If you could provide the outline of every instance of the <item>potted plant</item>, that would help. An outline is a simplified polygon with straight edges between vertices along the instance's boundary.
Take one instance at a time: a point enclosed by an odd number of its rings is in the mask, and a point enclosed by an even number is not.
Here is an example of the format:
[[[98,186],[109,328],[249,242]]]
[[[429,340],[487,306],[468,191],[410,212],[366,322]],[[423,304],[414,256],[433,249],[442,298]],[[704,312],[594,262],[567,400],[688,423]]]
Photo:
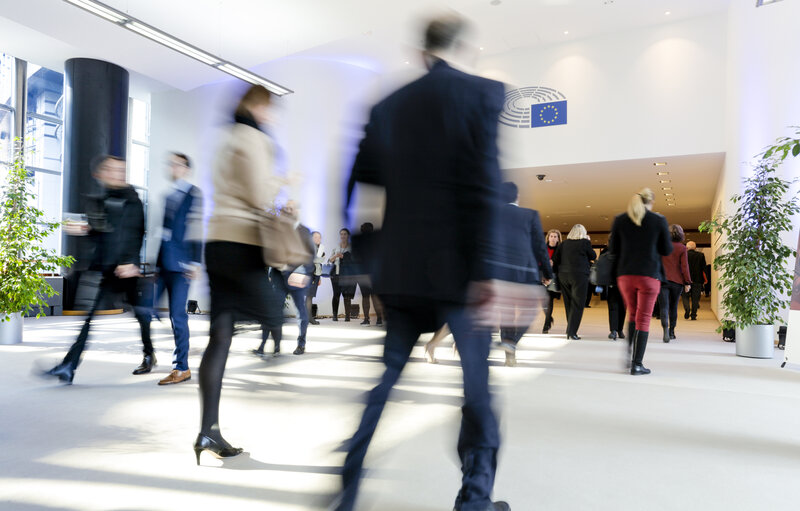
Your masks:
[[[793,249],[782,242],[781,234],[792,229],[792,217],[800,212],[796,197],[786,198],[793,181],[788,181],[776,176],[776,171],[789,155],[796,156],[800,153],[800,138],[782,137],[756,157],[753,174],[744,180],[744,191],[730,198],[737,210],[732,214],[719,216],[700,225],[700,232],[718,233],[722,235],[721,253],[712,262],[720,273],[717,287],[724,293],[721,304],[726,316],[718,330],[735,329],[736,355],[757,358],[772,358],[774,351],[774,324],[783,322],[780,312],[787,308],[793,280],[787,265],[788,258],[797,255]],[[800,127],[796,133],[800,137]]]
[[[43,248],[43,241],[60,226],[60,222],[47,222],[44,217],[44,212],[32,205],[35,195],[31,189],[32,177],[25,168],[20,140],[15,138],[14,161],[8,169],[8,175],[0,193],[0,344],[14,344],[22,341],[22,315],[30,312],[34,307],[38,307],[37,317],[44,315],[45,297],[51,297],[56,293],[41,274],[56,271],[62,267],[69,267],[75,260],[69,256],[58,256],[55,251]]]

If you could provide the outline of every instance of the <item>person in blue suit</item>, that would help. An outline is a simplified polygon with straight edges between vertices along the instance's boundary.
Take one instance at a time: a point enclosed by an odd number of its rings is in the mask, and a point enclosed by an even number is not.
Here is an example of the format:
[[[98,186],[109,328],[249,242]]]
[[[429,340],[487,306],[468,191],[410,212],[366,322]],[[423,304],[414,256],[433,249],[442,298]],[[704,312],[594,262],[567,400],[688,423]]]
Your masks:
[[[191,171],[190,159],[184,154],[175,152],[170,154],[168,162],[169,177],[172,181],[172,186],[166,199],[162,229],[162,238],[157,260],[158,277],[155,301],[156,305],[166,289],[169,301],[169,314],[175,342],[172,370],[168,376],[158,382],[159,385],[177,384],[188,380],[192,377],[188,364],[188,358],[190,333],[188,324],[187,303],[190,281],[196,278],[201,269],[202,251],[202,218],[203,204],[201,191],[186,180]],[[133,374],[149,373],[156,362],[155,354],[145,357],[142,363]]]
[[[397,90],[372,108],[347,187],[349,196],[357,182],[384,186],[386,199],[382,230],[375,233],[373,285],[384,306],[387,329],[383,360],[386,367],[378,385],[369,393],[362,419],[349,445],[343,469],[343,489],[333,506],[340,511],[354,509],[365,455],[392,387],[396,383],[421,332],[434,331],[447,322],[458,346],[464,377],[464,405],[457,451],[462,464],[462,484],[454,503],[457,511],[509,510],[507,503],[491,501],[500,439],[488,385],[488,359],[491,328],[477,323],[476,317],[494,297],[495,289],[491,279],[500,183],[497,142],[498,120],[504,101],[504,84],[457,70],[447,62],[464,56],[471,47],[463,43],[466,21],[452,14],[431,21],[426,29],[424,59],[429,73]]]
[[[553,277],[553,273],[543,235],[543,231],[539,214],[536,210],[519,207],[518,203],[519,199],[518,188],[513,182],[504,182],[501,189],[501,198],[504,203],[500,211],[500,242],[498,254],[502,263],[498,268],[497,278],[510,282],[535,285],[548,284]],[[507,367],[516,365],[516,346],[540,311],[538,307],[518,307],[501,316],[501,346],[505,352]],[[542,287],[540,295],[544,296],[545,292]]]

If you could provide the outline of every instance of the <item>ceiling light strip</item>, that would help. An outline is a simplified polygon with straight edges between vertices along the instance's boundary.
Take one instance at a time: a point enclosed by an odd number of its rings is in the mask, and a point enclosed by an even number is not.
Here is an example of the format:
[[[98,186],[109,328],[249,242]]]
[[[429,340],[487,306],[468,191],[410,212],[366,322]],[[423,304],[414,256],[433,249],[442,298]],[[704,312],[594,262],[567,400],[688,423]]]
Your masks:
[[[189,57],[251,84],[260,85],[279,96],[292,93],[293,91],[214,55],[204,51],[171,35],[126,14],[94,0],[63,0],[66,2],[129,30],[135,33]]]

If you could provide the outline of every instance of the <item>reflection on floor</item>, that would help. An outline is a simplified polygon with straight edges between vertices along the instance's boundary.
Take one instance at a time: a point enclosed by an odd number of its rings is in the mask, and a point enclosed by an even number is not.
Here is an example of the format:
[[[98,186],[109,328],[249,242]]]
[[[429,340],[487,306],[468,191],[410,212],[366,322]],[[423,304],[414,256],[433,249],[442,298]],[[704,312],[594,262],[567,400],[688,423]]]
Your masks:
[[[171,336],[168,322],[153,325],[160,364],[151,375],[132,376],[142,356],[134,318],[122,316],[97,319],[86,355],[72,386],[64,387],[32,377],[32,368],[61,358],[81,327],[79,318],[27,319],[24,344],[0,347],[0,509],[12,511],[228,509],[233,510],[321,510],[338,485],[337,469],[343,461],[342,442],[354,431],[363,395],[380,372],[381,329],[327,320],[310,328],[307,355],[293,356],[295,326],[285,326],[284,356],[262,359],[249,353],[258,343],[255,333],[236,338],[227,367],[221,410],[223,432],[232,443],[244,447],[247,454],[223,463],[204,453],[198,468],[190,448],[200,423],[196,380],[161,388],[155,383],[170,371]],[[541,319],[522,342],[516,368],[502,367],[502,352],[492,351],[492,375],[504,433],[495,496],[509,501],[515,510],[795,510],[800,499],[800,371],[780,367],[780,351],[772,361],[735,358],[734,347],[712,331],[718,326],[705,301],[698,322],[679,320],[676,341],[664,345],[655,334],[645,360],[653,375],[633,378],[622,369],[625,341],[608,341],[605,303],[595,300],[585,316],[580,341],[565,340],[563,309],[556,309],[556,323],[549,336],[541,335]],[[460,369],[445,340],[438,365],[425,364],[421,344],[392,398],[370,452],[360,508],[388,511],[450,509],[459,484],[455,447],[460,410]],[[207,318],[194,316],[190,366],[194,373],[207,340]]]

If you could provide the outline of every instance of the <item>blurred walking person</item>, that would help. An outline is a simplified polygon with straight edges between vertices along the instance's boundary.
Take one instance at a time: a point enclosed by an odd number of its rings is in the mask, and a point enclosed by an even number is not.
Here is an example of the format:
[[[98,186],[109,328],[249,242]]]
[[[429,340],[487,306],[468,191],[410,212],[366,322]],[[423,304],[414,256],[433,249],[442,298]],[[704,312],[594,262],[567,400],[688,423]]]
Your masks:
[[[315,230],[312,234],[312,239],[314,246],[314,256],[313,260],[314,270],[307,292],[306,299],[306,306],[309,316],[309,323],[313,325],[318,325],[319,323],[316,319],[312,301],[316,296],[323,272],[322,265],[326,262],[325,257],[325,248],[322,242],[321,233]]]
[[[592,248],[585,227],[580,224],[575,224],[570,231],[565,241],[556,250],[553,259],[553,265],[563,297],[567,320],[566,339],[579,340],[578,332],[584,311],[589,283],[590,263],[596,259],[596,254]]]
[[[548,334],[553,324],[553,314],[554,300],[560,298],[561,294],[560,292],[552,291],[548,289],[548,301],[545,313],[545,320],[542,332],[544,334]],[[555,229],[551,229],[546,236],[546,247],[547,249],[549,262],[552,268],[553,264],[552,260],[555,252],[562,241],[562,237],[561,232]],[[557,279],[554,271],[554,279]]]
[[[169,300],[169,315],[175,343],[172,370],[168,376],[159,381],[159,385],[177,384],[191,379],[191,372],[188,366],[188,359],[190,335],[188,321],[187,304],[190,281],[197,278],[201,270],[202,252],[202,225],[203,205],[201,191],[186,180],[191,171],[191,164],[187,155],[180,153],[171,153],[168,161],[169,177],[172,182],[172,186],[166,198],[161,243],[156,264],[158,271],[157,289],[154,304],[157,305],[165,289]],[[153,355],[145,357],[141,365],[134,370],[134,374],[142,374],[150,372],[156,361]]]
[[[689,241],[686,245],[689,270],[691,281],[691,286],[689,291],[683,294],[684,319],[697,320],[697,312],[699,308],[700,297],[702,293],[705,281],[704,273],[706,270],[706,260],[704,254],[697,250],[695,241]]]
[[[459,350],[464,376],[464,402],[458,452],[462,465],[462,485],[453,508],[459,511],[508,510],[507,503],[491,503],[499,442],[498,424],[491,406],[488,382],[489,327],[476,324],[477,312],[468,306],[484,304],[492,299],[495,289],[489,281],[493,270],[487,265],[496,246],[499,173],[496,139],[499,114],[504,100],[503,84],[458,71],[447,62],[469,48],[462,40],[465,22],[454,15],[435,19],[426,27],[424,57],[429,73],[388,96],[372,109],[353,169],[351,180],[385,187],[386,201],[383,229],[377,249],[378,265],[374,284],[384,306],[387,325],[384,352],[385,371],[378,385],[370,392],[362,419],[350,443],[343,471],[343,491],[337,510],[352,510],[356,499],[364,458],[389,394],[398,379],[420,334],[449,325]]]
[[[608,338],[612,340],[621,339],[625,339],[625,334],[623,333],[626,313],[625,305],[619,290],[616,280],[610,284],[605,286],[602,293],[607,301],[608,313],[609,333]],[[608,251],[608,245],[599,253],[602,255]]]
[[[663,273],[661,256],[670,255],[673,250],[668,224],[664,217],[652,212],[654,197],[652,190],[645,188],[632,196],[626,212],[615,217],[612,227],[609,242],[609,251],[616,263],[618,285],[628,311],[628,336],[629,350],[632,356],[630,368],[630,375],[648,375],[651,371],[643,366],[643,359],[649,335],[650,322],[654,305],[658,296]]]
[[[520,207],[518,188],[513,182],[504,182],[501,188],[502,205],[499,218],[500,240],[497,256],[499,261],[496,277],[504,281],[538,286],[532,292],[539,292],[543,299],[547,294],[541,284],[548,285],[553,276],[550,260],[542,235],[543,231],[539,215],[536,210]],[[515,366],[517,345],[540,311],[539,307],[531,307],[527,306],[514,306],[503,310],[500,319],[500,346],[505,351],[505,366]]]
[[[664,279],[661,284],[659,300],[660,308],[660,319],[663,330],[663,342],[667,343],[676,338],[675,331],[678,315],[678,302],[683,291],[689,292],[691,281],[687,255],[687,248],[683,243],[685,235],[681,225],[674,224],[669,227],[673,249],[671,254],[667,256],[662,256],[662,263],[664,271]]]
[[[194,445],[198,465],[201,452],[207,450],[218,457],[236,456],[243,450],[231,446],[221,435],[219,420],[219,405],[223,375],[233,334],[234,320],[246,320],[268,323],[275,314],[282,314],[282,309],[275,312],[264,261],[259,227],[263,211],[271,208],[284,180],[275,174],[274,162],[276,149],[272,140],[263,130],[270,118],[271,94],[263,86],[251,86],[240,100],[234,114],[234,121],[226,130],[214,164],[214,210],[208,224],[208,236],[205,252],[211,299],[210,338],[199,368],[200,392],[202,411],[201,428]]]
[[[145,229],[143,206],[136,191],[126,181],[126,163],[123,158],[103,154],[92,161],[92,172],[100,187],[99,193],[86,196],[87,225],[68,225],[64,227],[66,235],[88,236],[91,253],[83,254],[88,261],[88,270],[100,272],[101,278],[92,306],[78,336],[61,363],[43,373],[43,377],[54,377],[67,384],[71,384],[87,343],[91,323],[95,314],[106,298],[120,293],[124,294],[126,302],[132,306],[140,328],[145,361],[149,357],[154,360],[153,347],[150,335],[150,323],[152,311],[152,303],[142,303],[137,287],[140,274],[140,254]]]

